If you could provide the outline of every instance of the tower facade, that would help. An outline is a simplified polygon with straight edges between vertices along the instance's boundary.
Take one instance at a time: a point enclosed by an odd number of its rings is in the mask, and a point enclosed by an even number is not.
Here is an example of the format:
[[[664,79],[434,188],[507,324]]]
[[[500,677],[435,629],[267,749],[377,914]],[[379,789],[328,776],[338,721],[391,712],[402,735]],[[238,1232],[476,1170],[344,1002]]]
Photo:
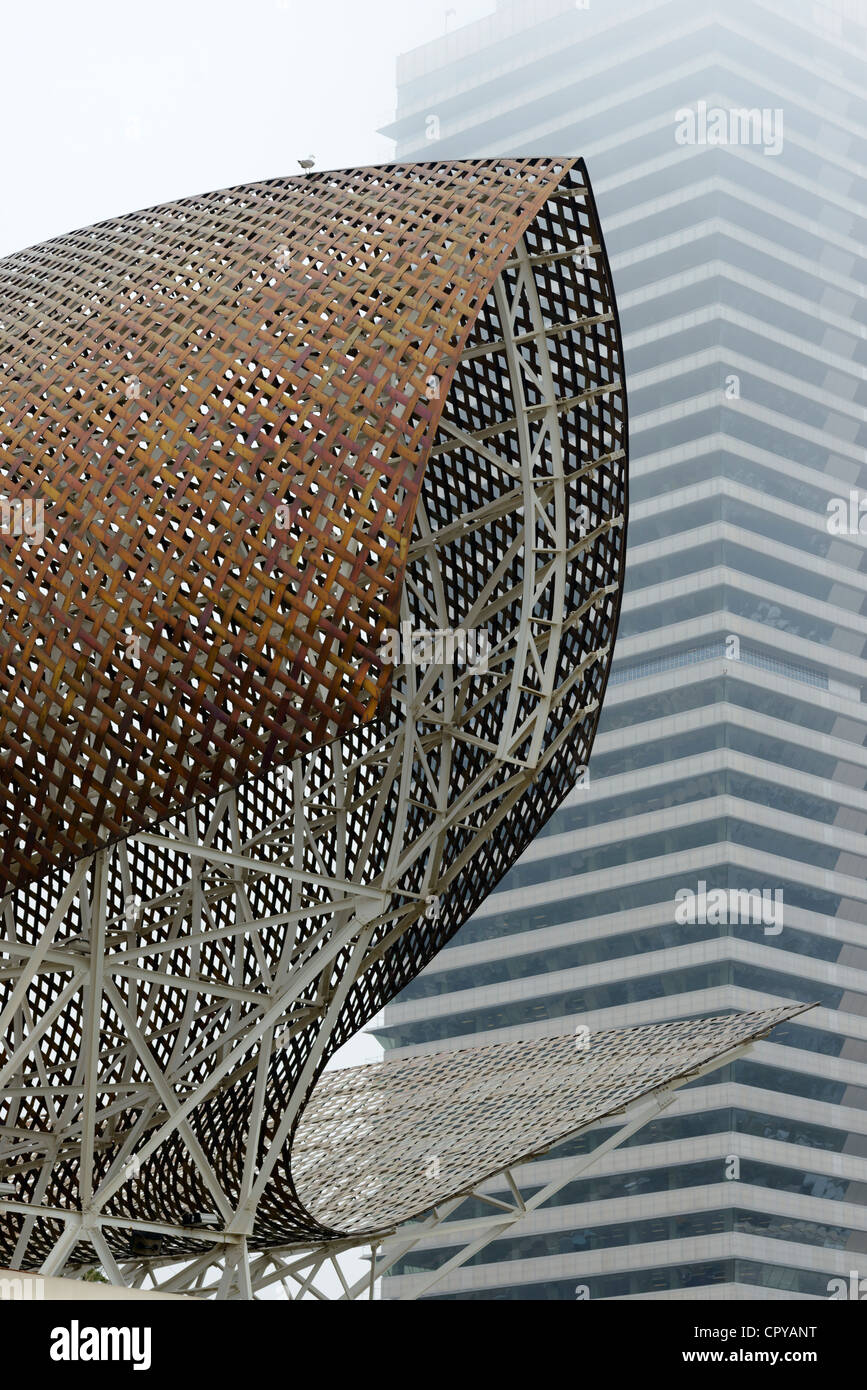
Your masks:
[[[867,660],[867,297],[867,6],[859,0],[732,0],[695,6],[692,0],[591,0],[587,8],[560,0],[522,1],[400,58],[394,135],[397,159],[582,152],[593,182],[620,305],[629,391],[632,483],[626,591],[612,677],[591,763],[580,785],[492,896],[384,1016],[377,1035],[394,1056],[553,1032],[592,1031],[803,1000],[821,1005],[758,1046],[751,1058],[684,1090],[666,1113],[537,1214],[530,1234],[495,1243],[439,1287],[441,1298],[824,1298],[867,1265]],[[398,1296],[450,1246],[443,1232],[384,1280],[384,1298]],[[534,1175],[542,1186],[561,1159],[548,1154]]]

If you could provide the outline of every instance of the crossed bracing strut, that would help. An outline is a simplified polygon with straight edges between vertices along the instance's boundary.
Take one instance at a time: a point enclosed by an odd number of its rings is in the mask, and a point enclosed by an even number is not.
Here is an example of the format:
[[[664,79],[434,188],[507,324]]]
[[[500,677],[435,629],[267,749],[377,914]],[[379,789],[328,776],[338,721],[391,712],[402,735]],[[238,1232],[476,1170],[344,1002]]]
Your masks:
[[[106,1214],[105,1206],[172,1134],[178,1133],[214,1208],[220,1231],[207,1239],[231,1246],[250,1237],[259,1205],[351,989],[403,933],[456,884],[482,838],[504,821],[557,750],[567,731],[546,743],[552,720],[589,668],[609,655],[609,641],[589,650],[559,687],[555,678],[562,634],[616,594],[614,582],[588,592],[572,613],[564,605],[567,568],[623,518],[616,513],[568,545],[569,487],[622,457],[622,451],[605,452],[568,475],[564,470],[559,420],[579,400],[558,401],[545,353],[535,369],[521,348],[552,333],[583,330],[602,315],[559,326],[546,322],[532,272],[536,258],[522,242],[494,294],[503,338],[468,350],[474,356],[506,352],[518,414],[497,428],[515,430],[519,457],[507,458],[490,443],[491,429],[465,430],[444,414],[436,453],[469,449],[480,471],[497,470],[502,496],[438,526],[420,499],[400,618],[448,629],[455,617],[442,571],[448,547],[506,516],[521,517],[513,540],[477,592],[464,598],[466,627],[502,623],[484,675],[446,665],[404,666],[395,675],[391,699],[403,718],[344,747],[338,742],[267,774],[283,793],[283,811],[245,838],[236,790],[220,794],[202,832],[194,810],[177,826],[135,836],[77,865],[38,940],[15,928],[12,899],[5,901],[4,975],[15,982],[0,1022],[2,1080],[10,1101],[0,1133],[0,1179],[24,1162],[39,1175],[28,1202],[0,1199],[8,1211],[25,1215],[12,1263],[23,1264],[37,1213],[63,1219],[64,1229],[42,1268],[58,1273],[80,1240],[99,1239],[98,1253],[112,1279],[123,1275],[101,1232],[114,1227],[201,1242],[206,1237],[191,1228]],[[238,1195],[230,1199],[190,1121],[195,1107],[253,1070],[255,1079]],[[277,1127],[261,1152],[268,1071],[274,1053],[315,1025],[316,1036]],[[73,1212],[46,1200],[54,1165],[76,1160],[81,1210]],[[81,1005],[74,1057],[58,1065],[53,1029],[78,995]],[[462,742],[485,758],[458,795],[449,795],[450,770]],[[148,894],[147,853],[160,855],[184,877]],[[498,698],[507,702],[496,743],[473,732],[487,707]],[[390,842],[379,871],[365,882],[365,866],[375,858],[377,825],[390,817]],[[42,976],[55,977],[51,1002],[37,1016],[30,999]],[[282,910],[258,915],[251,899],[266,880]],[[447,859],[448,836],[472,831],[462,851]],[[110,1149],[111,1166],[96,1180],[95,1158]],[[517,331],[520,302],[531,316],[531,331]],[[571,724],[596,713],[597,700],[572,714]],[[622,384],[616,380],[593,391],[616,394]],[[34,1105],[42,1117],[38,1128],[25,1118]],[[514,580],[515,556],[523,556],[522,578]]]

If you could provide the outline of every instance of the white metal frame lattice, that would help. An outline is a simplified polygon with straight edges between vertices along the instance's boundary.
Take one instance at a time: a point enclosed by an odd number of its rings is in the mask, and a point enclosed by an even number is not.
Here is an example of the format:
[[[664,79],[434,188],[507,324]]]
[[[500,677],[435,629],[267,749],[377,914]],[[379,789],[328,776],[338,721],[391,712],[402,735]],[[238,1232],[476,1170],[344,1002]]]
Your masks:
[[[524,340],[566,330],[546,322],[524,242],[509,265],[516,275],[511,295],[501,278],[494,291],[519,412],[520,465],[499,456],[484,436],[465,433],[444,414],[436,453],[469,446],[482,470],[494,470],[504,481],[499,499],[435,530],[421,498],[402,600],[401,620],[453,627],[440,563],[445,548],[507,512],[522,517],[516,540],[468,604],[462,624],[480,629],[506,610],[514,615],[507,634],[491,652],[486,675],[442,665],[400,667],[391,694],[404,717],[354,754],[338,741],[274,773],[285,793],[285,813],[245,841],[235,790],[220,794],[202,834],[194,810],[186,816],[186,833],[164,827],[119,843],[76,865],[38,942],[27,932],[27,901],[3,900],[2,977],[15,983],[0,1022],[0,1080],[9,1099],[0,1132],[0,1179],[15,1174],[22,1160],[40,1172],[29,1201],[0,1194],[0,1214],[25,1216],[13,1263],[23,1265],[36,1216],[63,1221],[62,1233],[42,1265],[43,1274],[62,1274],[76,1245],[88,1240],[112,1282],[135,1283],[161,1263],[116,1260],[104,1234],[116,1228],[156,1238],[179,1235],[210,1248],[168,1283],[201,1291],[214,1245],[225,1253],[217,1294],[254,1294],[279,1256],[249,1248],[259,1205],[350,990],[388,949],[460,877],[476,847],[512,810],[566,735],[547,741],[553,714],[591,664],[608,658],[608,645],[588,652],[563,685],[555,682],[561,634],[591,607],[616,602],[616,582],[588,594],[577,612],[564,612],[568,565],[623,516],[606,517],[570,548],[567,544],[568,484],[623,455],[601,455],[568,478],[560,445],[560,415],[577,403],[556,399],[549,365],[535,373],[520,349]],[[214,1229],[114,1216],[105,1207],[139,1167],[177,1132],[214,1206]],[[232,1202],[190,1125],[190,1115],[210,1094],[254,1070],[253,1108],[243,1145],[240,1200]],[[318,1034],[275,1133],[263,1134],[268,1065],[275,1051],[315,1020]],[[74,1079],[58,1086],[51,1051],[43,1046],[58,1015],[76,995],[81,999],[81,1030]],[[364,865],[373,852],[376,827],[388,804],[396,806],[394,831],[384,862],[370,879],[345,869],[349,825],[368,824],[354,863]],[[134,846],[182,865],[185,880],[157,898],[139,901]],[[181,992],[186,998],[167,1064],[156,1061],[158,1023],[149,1012],[163,987]],[[43,1202],[54,1164],[71,1158],[78,1162],[80,1211]],[[461,740],[487,755],[482,769],[457,797],[449,795],[449,768]],[[475,714],[502,690],[508,690],[507,712],[496,745],[474,734]],[[250,904],[250,886],[263,877],[283,885],[285,912],[257,918]],[[117,1151],[105,1176],[94,1180],[95,1149],[110,1144],[113,1118],[132,1109],[139,1114],[135,1126],[117,1133]],[[35,1018],[29,1000],[44,973],[64,981],[49,1008]],[[49,1107],[52,1122],[43,1132],[15,1121],[29,1096]],[[450,830],[470,826],[475,833],[464,851],[446,866],[444,852]],[[108,885],[121,883],[135,914],[112,912]],[[520,591],[505,584],[516,548],[526,559]],[[532,333],[519,335],[515,318],[520,297],[532,308]],[[280,957],[272,960],[263,937],[277,927],[286,933]],[[362,803],[352,803],[353,781],[362,766],[369,776]],[[219,1028],[201,1028],[202,998],[220,1021]],[[401,884],[420,865],[421,891],[408,895]],[[420,831],[411,836],[408,807],[424,807]],[[231,850],[215,847],[219,827],[231,826]],[[62,930],[73,905],[81,928],[73,936]],[[208,969],[205,946],[219,954],[221,970]],[[527,421],[545,422],[532,448]],[[595,700],[576,713],[570,725],[596,712]],[[553,463],[550,471],[538,471],[543,445]],[[118,1023],[114,1034],[105,1030],[106,1011]],[[579,331],[592,317],[564,327]],[[502,343],[467,350],[499,351]]]

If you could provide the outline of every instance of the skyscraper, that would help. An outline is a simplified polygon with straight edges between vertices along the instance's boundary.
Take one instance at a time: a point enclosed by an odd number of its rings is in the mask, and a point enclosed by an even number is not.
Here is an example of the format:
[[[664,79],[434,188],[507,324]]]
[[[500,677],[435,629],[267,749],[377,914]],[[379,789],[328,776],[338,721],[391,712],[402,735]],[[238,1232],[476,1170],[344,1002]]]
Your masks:
[[[683,1090],[667,1112],[541,1210],[523,1236],[494,1243],[436,1287],[436,1296],[468,1298],[825,1298],[867,1276],[867,619],[867,5],[861,0],[662,0],[506,1],[492,15],[401,57],[394,135],[397,159],[526,153],[581,153],[587,161],[612,262],[625,339],[632,438],[627,590],[607,702],[588,775],[480,912],[385,1014],[378,1037],[398,1055],[549,1032],[613,1027],[760,1007],[793,998],[819,1005],[731,1067]],[[384,1281],[386,1299],[460,1243],[442,1234]],[[549,1155],[532,1173],[541,1185],[559,1161]]]

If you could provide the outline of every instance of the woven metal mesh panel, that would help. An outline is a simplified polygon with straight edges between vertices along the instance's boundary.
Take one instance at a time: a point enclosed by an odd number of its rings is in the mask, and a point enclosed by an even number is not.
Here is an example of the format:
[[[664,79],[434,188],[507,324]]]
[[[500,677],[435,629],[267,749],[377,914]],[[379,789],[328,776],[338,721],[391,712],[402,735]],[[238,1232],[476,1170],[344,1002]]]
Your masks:
[[[372,942],[372,962],[351,986],[319,1066],[435,955],[503,876],[587,765],[618,621],[626,527],[626,412],[613,290],[592,198],[580,161],[529,160],[370,170],[232,190],[153,210],[30,251],[0,266],[0,285],[38,323],[46,370],[54,304],[54,331],[62,340],[69,262],[82,315],[148,281],[141,262],[154,259],[152,294],[140,314],[160,304],[167,332],[150,340],[154,369],[138,373],[139,394],[123,395],[144,342],[124,350],[120,377],[112,378],[116,467],[100,426],[103,490],[81,487],[77,516],[111,514],[111,526],[82,544],[61,546],[44,573],[72,572],[83,585],[94,566],[91,607],[75,607],[94,681],[78,646],[53,639],[57,668],[38,677],[20,654],[51,630],[49,581],[32,589],[32,538],[7,536],[5,558],[18,599],[3,666],[11,685],[2,710],[14,731],[7,760],[6,845],[19,938],[37,943],[77,856],[155,821],[228,854],[268,832],[267,855],[292,856],[291,803],[279,764],[309,749],[309,785],[327,790],[339,764],[354,761],[339,831],[321,833],[300,863],[316,872],[375,884],[398,831],[407,845],[421,843],[437,821],[423,794],[426,777],[440,785],[446,805],[488,777],[484,809],[440,832],[437,884],[441,910],[432,922],[413,900],[425,889],[425,860],[412,861],[390,896],[405,913],[400,931],[384,926]],[[437,593],[458,626],[475,595],[492,585],[494,646],[519,624],[530,626],[539,650],[556,629],[553,701],[537,761],[517,792],[490,752],[508,715],[529,730],[515,757],[529,756],[540,664],[507,672],[472,708],[472,741],[426,744],[405,790],[395,784],[379,808],[371,832],[375,767],[363,761],[405,718],[396,675],[376,661],[376,641],[404,614],[422,623]],[[147,937],[155,951],[137,958],[149,981],[138,990],[120,967],[127,941],[110,939],[105,966],[146,1035],[150,1054],[170,1074],[180,1052],[191,1057],[183,1084],[205,1083],[231,1030],[242,1030],[265,970],[277,971],[289,952],[314,935],[316,919],[285,925],[285,887],[265,874],[244,885],[254,920],[275,920],[226,951],[221,933],[228,933],[237,903],[216,877],[207,888],[210,931],[194,950],[177,937],[169,909],[153,913]],[[182,1136],[176,1132],[110,1200],[107,1211],[182,1226],[211,1203]],[[233,1202],[239,1191],[253,1100],[257,1043],[188,1122]],[[119,1100],[149,1076],[128,1048],[127,1028],[109,998],[102,1000],[100,1091],[107,1098],[95,1152],[98,1182],[144,1114]],[[35,416],[1,416],[11,493],[45,476],[66,477],[66,508],[96,464],[82,470],[80,429],[59,436],[49,455],[28,444],[48,411],[31,358]],[[74,1090],[80,1079],[84,1002],[80,992],[63,1002],[63,972],[39,974],[27,993],[35,1020],[57,1014],[43,1031],[41,1058],[54,1084]],[[108,919],[120,917],[129,894],[171,905],[189,878],[188,859],[133,838],[107,874]],[[297,1196],[291,1172],[291,1135],[258,1208],[255,1237],[263,1245],[323,1233]],[[295,1090],[318,1032],[304,1026],[273,1052],[260,1143],[266,1145]],[[35,1200],[74,1210],[79,1200],[79,1158],[74,1137],[53,1159],[46,1188],[44,1158],[16,1165],[22,1190]],[[571,556],[561,589],[523,600],[525,544],[546,546],[554,524]],[[78,340],[56,351],[57,398],[71,412],[91,361]],[[6,1123],[40,1135],[53,1132],[53,1105],[37,1086],[6,1109]],[[252,993],[229,1009],[204,988],[191,1014],[189,990],[170,983],[192,973]],[[148,615],[138,658],[124,667],[125,605]],[[532,456],[539,517],[528,521],[514,478]],[[39,1260],[60,1231],[45,1217],[33,1224],[27,1261]],[[57,699],[72,668],[71,745],[57,721]],[[74,903],[58,944],[74,952],[85,928]],[[175,315],[185,320],[185,374],[170,379],[165,365],[180,352]],[[216,818],[215,787],[231,783],[237,789],[234,812]],[[165,663],[168,612],[187,634]],[[485,523],[450,533],[461,513],[487,509]],[[426,561],[425,537],[442,533],[436,569]],[[163,1253],[194,1251],[181,1234],[162,1243]],[[97,266],[113,246],[120,262],[113,278]],[[208,309],[211,260],[222,309]],[[341,527],[348,548],[334,556],[328,536]],[[554,502],[554,474],[561,469],[566,506]],[[160,238],[170,226],[179,248],[169,258]],[[338,956],[328,988],[341,981],[348,957]],[[27,627],[24,592],[43,627]],[[304,318],[294,359],[290,328]],[[120,1256],[126,1237],[106,1232]]]
[[[571,1034],[472,1047],[333,1072],[322,1079],[300,1125],[293,1154],[293,1169],[301,1196],[322,1221],[339,1230],[367,1233],[415,1217],[514,1165],[542,1155],[565,1138],[618,1113],[627,1106],[804,1011],[806,1005],[796,1004],[761,1011],[600,1031],[590,1035],[586,1046]]]
[[[0,889],[80,856],[205,794],[291,756],[302,743],[319,744],[375,711],[388,677],[377,657],[380,636],[394,621],[425,459],[463,342],[501,264],[560,176],[552,160],[385,168],[318,175],[219,191],[103,223],[0,260],[0,460],[6,524],[0,527],[0,591],[3,603],[0,672]]]

